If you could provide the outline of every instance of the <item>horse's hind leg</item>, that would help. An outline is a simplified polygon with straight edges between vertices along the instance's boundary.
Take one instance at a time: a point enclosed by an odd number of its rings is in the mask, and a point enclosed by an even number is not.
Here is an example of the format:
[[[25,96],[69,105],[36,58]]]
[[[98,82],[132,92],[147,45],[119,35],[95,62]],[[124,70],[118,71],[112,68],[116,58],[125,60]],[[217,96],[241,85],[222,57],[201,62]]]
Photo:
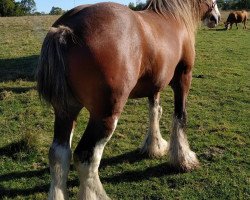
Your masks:
[[[141,152],[146,154],[150,157],[159,157],[165,155],[167,152],[168,144],[162,137],[160,132],[159,123],[162,113],[162,108],[159,104],[160,98],[160,94],[158,93],[153,96],[148,98],[149,104],[149,129],[147,134],[144,140],[141,150]]]
[[[51,177],[52,178],[51,183],[49,195],[49,200],[64,200],[68,199],[67,186],[66,187],[67,178],[70,166],[71,155],[71,151],[70,146],[76,119],[81,107],[74,107],[69,108],[70,112],[66,114],[55,112],[54,133],[54,139],[49,151],[49,161]]]
[[[190,69],[189,71],[183,70],[177,70],[173,79],[171,82],[171,86],[174,92],[174,101],[175,107],[173,119],[173,123],[172,132],[170,138],[169,150],[170,164],[175,167],[181,170],[185,171],[189,171],[199,166],[199,163],[194,152],[190,150],[190,149],[186,135],[184,131],[186,124],[187,113],[186,112],[186,101],[189,89],[191,83],[192,73]],[[180,65],[180,68],[185,67]]]
[[[78,172],[80,181],[80,190],[78,195],[78,199],[83,200],[104,200],[109,199],[103,187],[99,178],[98,171],[99,166],[103,151],[106,144],[111,137],[116,127],[121,108],[116,107],[116,108],[108,110],[108,114],[94,115],[90,112],[90,118],[86,129],[74,153],[74,163]],[[106,108],[110,108],[110,106],[105,106]]]
[[[243,29],[246,29],[246,18],[243,22]]]

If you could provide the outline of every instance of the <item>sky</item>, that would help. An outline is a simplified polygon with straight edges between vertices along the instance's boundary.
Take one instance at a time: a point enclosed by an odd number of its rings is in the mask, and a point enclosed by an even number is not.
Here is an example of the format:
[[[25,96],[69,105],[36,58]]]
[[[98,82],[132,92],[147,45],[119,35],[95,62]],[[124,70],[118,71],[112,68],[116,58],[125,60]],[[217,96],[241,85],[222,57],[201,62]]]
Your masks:
[[[53,6],[62,8],[64,10],[68,10],[76,6],[83,4],[91,4],[101,2],[108,2],[110,1],[118,3],[125,5],[127,5],[131,2],[135,3],[138,1],[136,0],[35,0],[36,4],[36,10],[40,12],[44,12],[46,13],[50,12],[50,11]],[[145,2],[145,0],[141,0],[141,2]]]

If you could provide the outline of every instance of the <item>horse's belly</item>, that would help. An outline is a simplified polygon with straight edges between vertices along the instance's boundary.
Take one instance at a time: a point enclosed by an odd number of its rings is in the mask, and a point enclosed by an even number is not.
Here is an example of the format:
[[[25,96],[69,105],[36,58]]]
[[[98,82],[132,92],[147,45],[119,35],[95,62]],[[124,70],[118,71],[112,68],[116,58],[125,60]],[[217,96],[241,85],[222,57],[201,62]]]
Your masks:
[[[158,70],[155,69],[153,74],[152,71],[150,73],[146,73],[141,77],[138,80],[136,84],[130,93],[129,98],[139,98],[152,96],[164,89],[165,86],[168,85],[174,75],[175,67],[172,67],[177,65],[177,63],[168,62],[172,64],[167,65],[170,67],[164,67],[158,68]]]
[[[137,83],[130,93],[129,98],[139,98],[152,96],[163,89],[167,83],[167,80],[158,81],[157,83],[153,82],[153,81],[146,78],[144,79],[139,79]]]
[[[157,92],[157,88],[154,87],[148,84],[138,84],[140,85],[136,85],[131,92],[129,96],[129,98],[139,98],[151,96],[155,93]]]

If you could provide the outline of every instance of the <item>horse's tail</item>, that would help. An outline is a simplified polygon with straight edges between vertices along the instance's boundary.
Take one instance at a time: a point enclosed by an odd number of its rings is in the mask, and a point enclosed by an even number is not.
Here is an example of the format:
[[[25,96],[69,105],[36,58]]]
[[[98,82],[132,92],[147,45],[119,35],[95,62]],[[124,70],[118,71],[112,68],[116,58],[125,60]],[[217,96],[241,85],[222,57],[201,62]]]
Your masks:
[[[62,112],[67,111],[68,106],[69,102],[69,98],[71,93],[67,80],[68,64],[67,58],[68,46],[73,40],[73,31],[69,27],[61,26],[56,27],[58,28],[52,27],[46,36],[43,43],[39,60],[37,70],[36,76],[37,80],[37,88],[39,95],[39,97],[43,99],[47,102],[51,104],[58,112]]]

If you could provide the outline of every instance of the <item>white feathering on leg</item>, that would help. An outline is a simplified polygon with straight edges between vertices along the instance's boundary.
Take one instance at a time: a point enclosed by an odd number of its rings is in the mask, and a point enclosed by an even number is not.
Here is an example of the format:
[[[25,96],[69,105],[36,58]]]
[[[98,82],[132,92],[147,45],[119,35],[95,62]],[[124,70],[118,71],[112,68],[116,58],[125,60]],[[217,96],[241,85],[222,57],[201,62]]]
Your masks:
[[[149,129],[147,134],[144,140],[143,144],[141,148],[141,152],[144,153],[148,154],[149,157],[160,157],[166,154],[167,153],[168,143],[162,137],[160,133],[159,123],[162,113],[162,107],[158,105],[158,102],[155,102],[154,105],[149,104]]]
[[[82,163],[78,162],[80,161],[75,162],[76,167],[79,174],[80,182],[80,190],[78,195],[78,199],[81,200],[106,200],[110,199],[107,195],[105,191],[99,178],[98,169],[104,148],[106,144],[110,139],[114,130],[115,130],[117,123],[117,118],[114,123],[113,130],[109,137],[101,140],[96,144],[93,153],[93,155],[89,164],[88,162]]]
[[[192,151],[190,149],[186,135],[180,122],[177,118],[174,118],[173,123],[173,130],[171,134],[170,141],[169,150],[170,162],[173,166],[181,169],[185,171],[189,171],[194,169],[198,167],[199,166],[199,162],[197,158],[195,153]]]
[[[67,184],[67,177],[69,172],[71,156],[71,151],[69,146],[66,146],[60,145],[55,142],[54,142],[51,147],[50,152],[50,170],[52,179],[50,189],[48,200],[68,200],[68,196],[67,187],[66,182]]]

